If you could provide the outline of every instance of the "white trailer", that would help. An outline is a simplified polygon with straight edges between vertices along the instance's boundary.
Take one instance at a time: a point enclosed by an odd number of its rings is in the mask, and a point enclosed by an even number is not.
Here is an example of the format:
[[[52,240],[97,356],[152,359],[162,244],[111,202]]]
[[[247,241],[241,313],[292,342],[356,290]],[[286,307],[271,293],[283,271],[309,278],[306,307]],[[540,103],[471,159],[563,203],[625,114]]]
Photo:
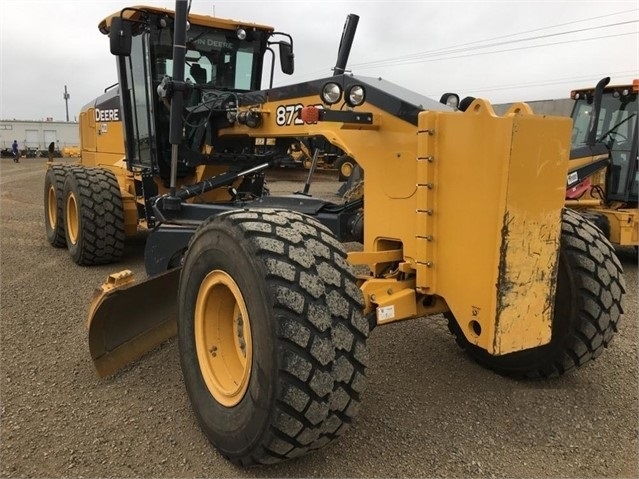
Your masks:
[[[10,150],[14,140],[17,140],[21,151],[25,154],[31,156],[47,151],[49,144],[54,141],[56,151],[61,151],[66,147],[78,147],[80,143],[79,132],[79,127],[78,122],[0,120],[0,151]]]

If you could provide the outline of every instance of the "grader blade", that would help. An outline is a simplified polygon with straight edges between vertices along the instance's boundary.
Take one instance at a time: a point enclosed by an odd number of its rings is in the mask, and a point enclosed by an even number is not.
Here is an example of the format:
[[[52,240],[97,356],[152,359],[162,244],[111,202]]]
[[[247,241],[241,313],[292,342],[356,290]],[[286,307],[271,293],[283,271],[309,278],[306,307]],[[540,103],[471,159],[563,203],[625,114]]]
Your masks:
[[[132,273],[127,270],[109,276],[106,282],[96,290],[91,305],[88,318],[89,340],[89,349],[97,372],[100,377],[111,375],[139,358],[176,334],[177,302],[177,294],[180,272],[178,268],[135,284]]]

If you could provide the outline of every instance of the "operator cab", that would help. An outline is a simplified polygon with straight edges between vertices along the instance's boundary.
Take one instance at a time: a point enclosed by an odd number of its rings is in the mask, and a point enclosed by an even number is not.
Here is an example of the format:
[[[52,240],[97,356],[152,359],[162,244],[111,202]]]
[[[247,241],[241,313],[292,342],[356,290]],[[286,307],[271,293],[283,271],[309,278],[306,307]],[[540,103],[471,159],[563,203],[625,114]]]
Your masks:
[[[638,104],[637,95],[639,88],[639,82],[635,81],[634,85],[618,86],[611,86],[604,88],[602,97],[601,110],[596,132],[596,143],[603,143],[610,151],[612,164],[607,180],[607,199],[625,202],[637,202],[638,194],[638,178],[637,164],[638,160],[637,141],[637,124]],[[571,97],[576,101],[571,115],[574,123],[571,149],[583,148],[587,143],[593,115],[594,89],[573,90]]]
[[[121,108],[125,139],[127,164],[129,169],[138,168],[150,169],[166,180],[170,176],[171,146],[169,139],[170,114],[168,101],[162,99],[163,80],[174,75],[173,51],[174,13],[168,10],[145,6],[124,9],[103,20],[99,26],[101,32],[111,36],[111,52],[117,57]],[[202,123],[212,119],[200,114],[205,111],[210,116],[214,103],[233,96],[227,93],[239,93],[260,90],[265,56],[267,50],[274,55],[270,45],[280,44],[280,58],[284,73],[293,73],[291,44],[283,41],[272,41],[273,27],[244,23],[201,15],[189,15],[189,25],[186,35],[186,49],[184,70],[186,115],[185,119],[186,141],[180,147],[181,162],[178,166],[178,177],[192,174],[204,143]],[[207,103],[207,108],[197,111],[197,106]],[[118,31],[114,36],[111,30]],[[193,135],[198,130],[199,136]]]

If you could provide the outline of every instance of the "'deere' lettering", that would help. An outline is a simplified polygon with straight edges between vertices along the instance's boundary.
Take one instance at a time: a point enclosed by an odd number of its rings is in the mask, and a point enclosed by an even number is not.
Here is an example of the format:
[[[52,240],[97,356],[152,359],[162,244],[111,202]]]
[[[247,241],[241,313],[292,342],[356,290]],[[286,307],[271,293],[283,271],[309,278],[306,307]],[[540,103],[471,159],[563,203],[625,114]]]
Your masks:
[[[96,109],[95,112],[95,120],[98,122],[121,121],[119,119],[119,109],[108,109],[104,110]]]

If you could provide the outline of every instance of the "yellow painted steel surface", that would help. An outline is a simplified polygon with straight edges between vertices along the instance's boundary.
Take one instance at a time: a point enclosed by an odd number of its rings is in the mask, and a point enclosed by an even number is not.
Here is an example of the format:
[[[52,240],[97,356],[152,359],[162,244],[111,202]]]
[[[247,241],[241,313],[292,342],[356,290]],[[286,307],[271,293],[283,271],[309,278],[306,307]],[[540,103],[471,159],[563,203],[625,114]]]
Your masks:
[[[431,242],[418,237],[415,254],[417,266],[417,287],[430,288],[445,299],[467,338],[492,354],[504,354],[544,344],[550,340],[562,209],[564,200],[571,124],[569,119],[533,116],[525,105],[516,105],[503,117],[496,117],[488,103],[477,99],[464,115],[423,113],[420,117],[420,157],[424,167],[418,182],[433,185],[422,189],[419,209],[433,212],[418,215],[423,236],[432,236]]]
[[[613,244],[624,246],[639,246],[639,209],[633,209],[627,208],[615,210],[614,209],[593,209],[596,213],[605,215],[609,221],[610,227],[610,239]]]
[[[131,271],[126,270],[110,275],[105,283],[95,291],[88,313],[89,349],[98,375],[102,377],[113,374],[126,365],[138,359],[147,352],[176,334],[177,303],[176,298],[180,269],[174,269],[153,278],[150,282],[134,283]],[[152,308],[144,298],[152,298]]]
[[[113,165],[121,160],[125,156],[124,145],[123,125],[121,121],[115,121],[100,123],[95,121],[95,108],[90,107],[80,113],[81,156],[83,165],[89,167],[101,165]]]
[[[230,30],[234,30],[239,27],[252,27],[272,31],[274,27],[253,23],[221,18],[212,16],[191,13],[188,17],[189,23],[193,25],[199,25]],[[164,14],[173,17],[175,12],[172,10],[150,6],[139,5],[130,7],[127,11],[125,11],[123,16],[128,19],[137,20],[143,15],[143,12],[147,12]],[[120,16],[120,11],[107,17],[100,22],[98,27],[103,33],[107,34],[110,28],[111,21],[114,16]]]
[[[215,270],[207,275],[200,286],[197,298],[194,316],[195,344],[198,361],[203,379],[209,391],[216,400],[225,407],[234,407],[242,400],[248,388],[252,364],[253,350],[249,315],[242,293],[233,279],[225,271]]]

